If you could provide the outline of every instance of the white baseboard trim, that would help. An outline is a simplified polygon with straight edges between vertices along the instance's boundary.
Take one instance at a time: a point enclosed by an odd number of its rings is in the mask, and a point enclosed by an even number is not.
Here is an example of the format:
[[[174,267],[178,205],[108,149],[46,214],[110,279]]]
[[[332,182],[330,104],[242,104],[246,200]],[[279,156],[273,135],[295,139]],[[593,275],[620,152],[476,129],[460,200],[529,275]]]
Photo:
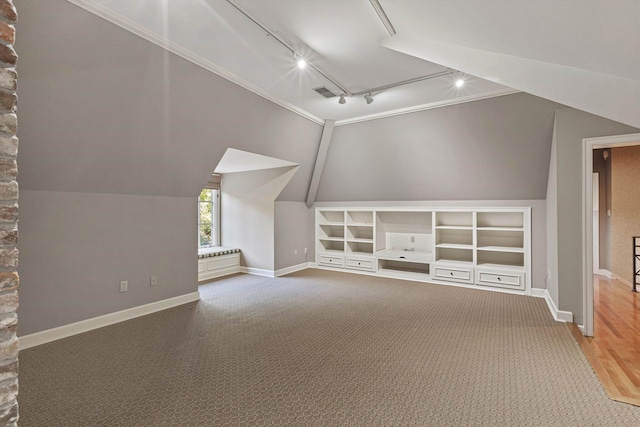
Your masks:
[[[58,327],[19,337],[20,349],[23,350],[57,340],[117,323],[163,310],[199,300],[201,295],[197,291],[191,293],[143,305],[108,314],[65,325]]]
[[[275,272],[272,270],[261,269],[243,266],[240,267],[241,272],[249,274],[267,277],[271,277],[271,278],[275,277]]]
[[[275,271],[275,277],[279,277],[284,275],[289,274],[309,268],[309,262],[299,264],[281,269]]]
[[[544,297],[546,302],[553,317],[556,321],[563,322],[573,322],[573,312],[558,310],[558,309],[555,303],[552,299],[547,289],[544,289]]]
[[[583,336],[587,336],[585,334],[586,329],[585,329],[584,325],[576,325],[583,335]]]
[[[628,286],[632,288],[633,287],[632,283],[618,275],[613,273],[611,273],[611,277],[610,278],[617,280]]]
[[[598,269],[595,274],[604,276],[605,277],[609,279],[612,279],[613,275],[611,272],[605,269]]]
[[[537,288],[531,288],[531,295],[532,297],[541,298],[545,298],[546,290],[547,289]]]

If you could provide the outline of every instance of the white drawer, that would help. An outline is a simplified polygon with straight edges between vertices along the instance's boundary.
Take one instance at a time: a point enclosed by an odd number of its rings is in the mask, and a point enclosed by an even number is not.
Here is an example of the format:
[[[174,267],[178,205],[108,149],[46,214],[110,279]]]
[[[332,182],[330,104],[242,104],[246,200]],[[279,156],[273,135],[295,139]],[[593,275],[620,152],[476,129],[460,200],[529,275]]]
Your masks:
[[[512,271],[506,271],[488,270],[476,269],[476,284],[482,286],[516,289],[523,290],[524,288],[524,272]]]
[[[441,280],[452,281],[464,283],[473,283],[473,268],[469,267],[445,266],[439,266],[435,265],[433,269],[433,277]]]
[[[319,264],[322,265],[332,266],[339,267],[344,267],[344,257],[333,255],[321,255],[323,254],[319,255]]]
[[[358,269],[363,270],[374,271],[374,260],[370,259],[347,258],[346,264],[347,268]]]

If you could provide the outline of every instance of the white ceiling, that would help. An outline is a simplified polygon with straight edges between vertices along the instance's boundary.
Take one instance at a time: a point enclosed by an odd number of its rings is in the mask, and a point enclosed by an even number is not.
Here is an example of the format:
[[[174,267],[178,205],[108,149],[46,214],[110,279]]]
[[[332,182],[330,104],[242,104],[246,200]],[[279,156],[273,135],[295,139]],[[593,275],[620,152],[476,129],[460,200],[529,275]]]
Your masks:
[[[505,94],[520,90],[640,128],[640,0],[455,0],[379,0],[398,33],[391,38],[368,0],[69,0],[90,11],[316,122],[331,119],[339,124]],[[335,98],[325,99],[311,89],[323,85],[335,93],[343,92],[311,67],[297,70],[290,51],[238,10],[230,1],[234,2],[351,94],[451,69],[466,72],[467,84],[460,89],[453,87],[453,75],[447,75],[373,93],[375,101],[368,106],[362,96],[352,96],[341,106]]]

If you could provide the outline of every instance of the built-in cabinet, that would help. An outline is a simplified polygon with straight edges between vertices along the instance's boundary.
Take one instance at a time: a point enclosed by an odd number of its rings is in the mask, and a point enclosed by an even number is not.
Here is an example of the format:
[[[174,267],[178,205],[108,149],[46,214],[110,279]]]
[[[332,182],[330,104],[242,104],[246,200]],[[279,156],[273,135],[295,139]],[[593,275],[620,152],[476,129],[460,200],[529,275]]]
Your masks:
[[[517,208],[484,208],[372,209],[316,208],[316,232],[317,236],[316,263],[321,268],[335,268],[383,276],[458,285],[483,287],[529,293],[531,288],[530,256],[531,211],[529,207]]]

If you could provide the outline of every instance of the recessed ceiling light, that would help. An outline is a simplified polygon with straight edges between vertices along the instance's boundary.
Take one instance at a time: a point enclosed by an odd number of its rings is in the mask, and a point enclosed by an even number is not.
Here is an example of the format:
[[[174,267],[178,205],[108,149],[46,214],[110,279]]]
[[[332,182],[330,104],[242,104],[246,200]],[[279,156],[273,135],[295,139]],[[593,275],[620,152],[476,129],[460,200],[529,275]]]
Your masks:
[[[458,78],[455,82],[455,86],[458,88],[462,87],[465,83],[463,79],[462,78]]]

